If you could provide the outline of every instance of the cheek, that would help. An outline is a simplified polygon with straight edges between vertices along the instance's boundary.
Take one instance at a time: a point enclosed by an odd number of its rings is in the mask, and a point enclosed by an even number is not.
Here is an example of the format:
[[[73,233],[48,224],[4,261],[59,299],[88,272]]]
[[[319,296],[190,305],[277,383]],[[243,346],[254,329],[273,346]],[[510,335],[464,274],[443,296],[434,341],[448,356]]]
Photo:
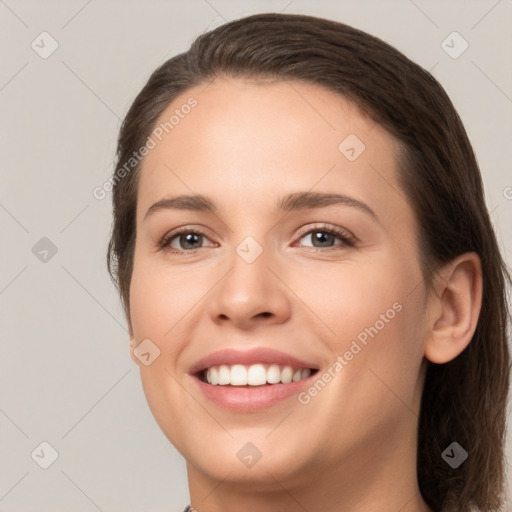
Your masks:
[[[395,268],[397,266],[382,257],[374,257],[365,262],[348,260],[337,264],[330,262],[317,265],[314,271],[295,271],[290,275],[294,292],[309,307],[305,310],[312,313],[312,319],[320,320],[328,331],[327,336],[331,339],[340,340],[341,344],[332,348],[341,349],[345,341],[355,337],[378,321],[378,328],[382,323],[380,316],[385,314],[385,320],[394,319],[401,303],[408,292],[407,283],[410,279],[405,268],[400,274]]]
[[[343,386],[352,386],[360,391],[381,388],[385,391],[387,385],[398,394],[412,399],[412,395],[408,395],[417,377],[423,354],[423,343],[421,327],[422,299],[421,272],[412,258],[408,262],[391,252],[370,256],[366,263],[346,261],[335,268],[332,264],[323,270],[320,265],[314,273],[295,273],[292,289],[310,307],[304,311],[315,313],[310,318],[326,332],[321,338],[331,353],[334,362],[337,356],[343,356],[347,363],[343,370]]]
[[[182,439],[186,432],[186,423],[183,419],[190,409],[189,397],[180,383],[181,378],[176,366],[189,338],[190,326],[187,322],[188,315],[204,292],[197,289],[187,271],[173,272],[166,271],[158,262],[140,259],[135,261],[130,290],[130,308],[135,341],[135,345],[148,338],[157,346],[160,353],[148,366],[139,363],[141,381],[148,404],[157,422],[171,442]],[[178,413],[183,421],[175,420]]]
[[[170,341],[181,339],[177,335],[187,314],[196,306],[204,295],[205,291],[200,289],[201,281],[194,277],[193,272],[182,267],[177,271],[171,272],[156,261],[146,262],[142,260],[135,263],[130,289],[130,310],[134,332],[137,341],[146,338],[154,338],[164,345],[160,348],[165,350]]]

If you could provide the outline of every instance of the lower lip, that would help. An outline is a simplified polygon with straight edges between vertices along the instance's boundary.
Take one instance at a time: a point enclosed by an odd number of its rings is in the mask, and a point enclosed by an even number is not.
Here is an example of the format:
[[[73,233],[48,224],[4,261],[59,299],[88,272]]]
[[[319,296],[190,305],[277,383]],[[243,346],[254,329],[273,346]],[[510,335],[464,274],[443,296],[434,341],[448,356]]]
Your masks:
[[[285,384],[281,383],[277,384],[270,384],[262,386],[252,386],[242,387],[218,385],[211,385],[194,376],[193,379],[206,397],[217,406],[233,411],[242,412],[246,412],[258,410],[271,407],[285,400],[297,395],[306,387],[310,385],[312,379],[316,372],[307,378],[299,381]]]

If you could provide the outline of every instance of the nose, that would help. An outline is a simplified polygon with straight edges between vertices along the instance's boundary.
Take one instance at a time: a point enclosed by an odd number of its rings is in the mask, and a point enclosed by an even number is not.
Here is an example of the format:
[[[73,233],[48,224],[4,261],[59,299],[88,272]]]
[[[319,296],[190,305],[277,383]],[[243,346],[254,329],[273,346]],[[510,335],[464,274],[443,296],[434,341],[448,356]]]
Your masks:
[[[210,312],[212,320],[217,324],[224,325],[230,324],[238,329],[249,330],[261,325],[270,325],[283,323],[289,318],[291,308],[289,295],[279,268],[265,250],[254,261],[249,262],[235,252],[231,262],[231,269],[217,285],[210,303]]]

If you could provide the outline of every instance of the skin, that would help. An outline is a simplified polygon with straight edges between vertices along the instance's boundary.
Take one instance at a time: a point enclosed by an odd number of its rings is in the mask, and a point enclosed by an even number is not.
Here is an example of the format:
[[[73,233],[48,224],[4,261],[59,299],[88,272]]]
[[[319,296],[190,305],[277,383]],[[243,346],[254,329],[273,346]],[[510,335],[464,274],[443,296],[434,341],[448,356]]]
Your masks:
[[[259,83],[250,80],[219,78],[209,85],[198,86],[177,97],[160,118],[165,121],[193,95],[199,104],[144,158],[138,192],[136,245],[130,294],[131,356],[139,367],[143,386],[151,411],[166,436],[186,459],[192,506],[200,512],[270,511],[432,512],[420,496],[416,475],[417,424],[427,361],[446,363],[463,351],[473,336],[481,303],[481,271],[477,255],[468,252],[439,271],[431,294],[425,287],[419,263],[416,220],[398,182],[397,141],[344,98],[316,85],[283,81]],[[204,355],[226,348],[272,347],[318,364],[321,373],[350,348],[352,341],[398,301],[402,308],[307,405],[292,397],[271,408],[250,412],[229,412],[209,402],[199,391],[187,369]],[[350,205],[335,205],[284,214],[274,210],[277,199],[296,191],[343,193],[364,202],[375,212],[377,219]],[[162,197],[193,193],[206,195],[219,206],[217,213],[163,209],[144,219],[147,209]],[[194,254],[176,254],[157,249],[160,239],[182,225],[205,230]],[[353,248],[335,236],[328,236],[328,246],[315,246],[311,233],[320,223],[341,227],[358,240]],[[160,355],[147,367],[133,354],[134,347],[147,337],[160,349]],[[356,134],[367,148],[352,162],[337,148],[348,134]],[[247,263],[235,250],[246,236],[252,236],[264,251],[253,263]],[[261,459],[249,469],[235,455],[249,441],[263,453]],[[191,252],[190,246],[177,236],[171,248]]]

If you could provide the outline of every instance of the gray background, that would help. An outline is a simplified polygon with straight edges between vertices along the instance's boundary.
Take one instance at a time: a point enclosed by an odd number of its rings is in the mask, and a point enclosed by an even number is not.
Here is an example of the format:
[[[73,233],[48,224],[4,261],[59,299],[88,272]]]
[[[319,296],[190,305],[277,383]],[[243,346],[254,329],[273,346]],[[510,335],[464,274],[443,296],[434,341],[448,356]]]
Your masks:
[[[111,221],[110,194],[103,200],[93,198],[92,189],[103,184],[111,173],[118,128],[128,107],[155,67],[171,56],[186,49],[198,34],[224,22],[247,14],[269,11],[314,14],[347,23],[385,39],[433,74],[447,90],[463,120],[481,166],[488,204],[504,255],[511,264],[512,161],[512,2],[508,0],[445,1],[409,0],[383,1],[231,1],[225,0],[155,1],[110,1],[100,0],[46,1],[0,0],[0,105],[1,111],[0,264],[0,312],[2,339],[0,365],[0,512],[65,511],[83,512],[180,511],[189,502],[184,460],[161,433],[146,404],[136,367],[128,355],[129,340],[118,297],[106,271],[105,255]],[[447,54],[441,43],[456,30],[470,45],[457,59]],[[30,46],[34,40],[40,52],[52,48],[45,30],[58,42],[58,49],[45,60]],[[58,459],[46,470],[38,464],[50,461],[50,450],[39,444],[46,440],[58,453]],[[447,42],[457,54],[464,43],[453,37]],[[47,237],[58,251],[53,253],[43,237]]]

